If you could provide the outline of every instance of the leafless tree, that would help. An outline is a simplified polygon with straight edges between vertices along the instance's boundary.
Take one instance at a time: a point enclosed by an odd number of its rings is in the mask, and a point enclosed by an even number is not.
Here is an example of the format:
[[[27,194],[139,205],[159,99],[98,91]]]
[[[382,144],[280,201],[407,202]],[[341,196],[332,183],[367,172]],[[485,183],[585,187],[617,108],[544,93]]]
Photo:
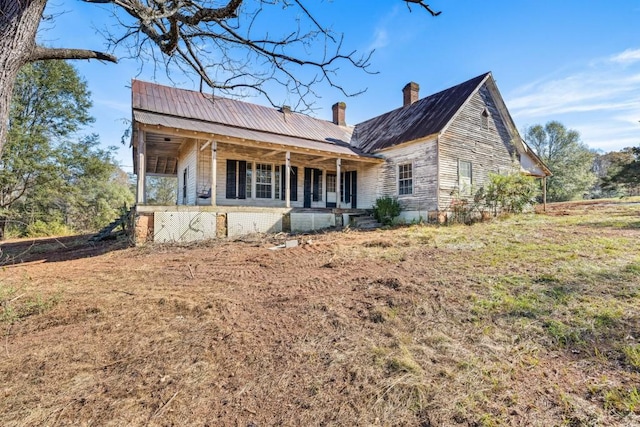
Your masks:
[[[115,47],[126,46],[131,56],[149,58],[155,63],[197,73],[203,83],[213,89],[225,92],[234,92],[245,89],[261,92],[271,101],[267,92],[267,83],[277,83],[285,87],[298,101],[297,107],[304,109],[310,106],[309,100],[315,98],[314,88],[320,81],[346,92],[336,79],[336,71],[343,63],[368,71],[370,54],[361,55],[354,51],[344,52],[342,34],[336,34],[318,21],[303,0],[81,0],[88,3],[112,5],[117,32],[105,32],[109,47],[104,52],[82,49],[45,47],[37,44],[36,35],[48,0],[0,0],[0,150],[5,139],[12,89],[18,71],[22,65],[33,61],[55,59],[94,59],[117,63],[117,59],[112,53]],[[402,0],[410,10],[413,5],[435,16],[439,14],[421,0]],[[274,10],[281,11],[283,16],[293,17],[288,11],[296,11],[295,18],[266,23],[260,19],[267,14],[272,19]]]

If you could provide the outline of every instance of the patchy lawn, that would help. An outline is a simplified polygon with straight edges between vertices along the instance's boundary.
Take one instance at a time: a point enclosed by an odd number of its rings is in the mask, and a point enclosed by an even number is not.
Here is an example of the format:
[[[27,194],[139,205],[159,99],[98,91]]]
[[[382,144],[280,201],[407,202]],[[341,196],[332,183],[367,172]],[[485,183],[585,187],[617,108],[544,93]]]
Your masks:
[[[200,425],[225,426],[317,425],[522,426],[639,425],[640,417],[640,204],[600,203],[550,205],[547,214],[517,216],[471,226],[416,226],[369,232],[345,231],[300,237],[302,246],[272,252],[268,248],[286,238],[280,236],[182,246],[153,246],[126,249],[119,241],[92,246],[80,238],[7,243],[1,247],[4,263],[0,275],[0,425]]]

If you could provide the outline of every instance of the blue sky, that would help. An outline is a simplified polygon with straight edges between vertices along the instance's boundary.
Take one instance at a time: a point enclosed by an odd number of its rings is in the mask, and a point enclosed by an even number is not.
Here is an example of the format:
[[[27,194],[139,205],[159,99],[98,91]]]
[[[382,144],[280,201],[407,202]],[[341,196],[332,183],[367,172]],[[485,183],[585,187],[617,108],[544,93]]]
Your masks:
[[[315,117],[331,119],[331,105],[339,100],[347,102],[347,123],[354,124],[400,106],[402,87],[411,80],[420,83],[420,97],[439,91],[491,70],[518,128],[554,120],[580,132],[582,139],[589,147],[606,152],[640,144],[640,2],[636,0],[442,0],[430,0],[430,5],[443,13],[435,19],[414,7],[411,13],[401,0],[335,0],[319,2],[307,2],[321,23],[345,34],[345,47],[363,52],[376,49],[370,65],[378,74],[370,75],[344,65],[338,72],[338,80],[352,92],[367,88],[366,93],[348,99],[335,89],[319,86]],[[118,157],[124,169],[131,172],[131,149],[120,144],[120,138],[126,127],[123,119],[130,119],[130,82],[132,78],[169,83],[163,71],[123,57],[124,52],[115,51],[122,57],[118,65],[87,61],[74,62],[93,94],[95,123],[91,131],[98,133],[103,144],[120,146]],[[49,46],[104,49],[104,38],[96,31],[109,26],[117,30],[108,7],[71,0],[50,0],[50,12],[60,13],[40,36]],[[276,103],[291,104],[290,96],[276,89],[272,93]],[[194,88],[193,80],[175,75],[174,81],[183,88]],[[265,99],[256,98],[247,101],[268,105]]]

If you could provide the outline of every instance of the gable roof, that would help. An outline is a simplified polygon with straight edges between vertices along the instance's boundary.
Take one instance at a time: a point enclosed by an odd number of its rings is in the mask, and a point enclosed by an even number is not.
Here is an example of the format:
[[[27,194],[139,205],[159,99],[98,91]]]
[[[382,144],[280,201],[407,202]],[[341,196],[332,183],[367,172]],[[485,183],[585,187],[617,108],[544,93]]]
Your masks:
[[[529,155],[548,177],[551,173],[544,163],[536,156],[521,138],[489,72],[472,79],[419,100],[410,105],[398,108],[356,125],[355,128],[337,125],[330,121],[316,119],[309,116],[245,102],[137,80],[132,80],[132,96],[133,118],[137,123],[225,136],[279,145],[327,152],[353,158],[378,158],[373,152],[443,132],[470,98],[486,81],[496,94],[498,105],[519,150]]]
[[[189,124],[189,118],[193,126],[200,127],[205,123],[221,125],[237,129],[244,129],[289,137],[299,138],[348,148],[353,154],[357,154],[349,144],[352,128],[337,125],[332,122],[313,118],[305,115],[291,112],[284,113],[277,109],[188,90],[180,89],[137,80],[132,80],[132,105],[134,112],[134,120],[146,122],[153,116],[162,115],[164,122],[172,122],[171,118],[179,119],[181,128]]]
[[[470,80],[417,101],[410,105],[396,109],[356,125],[352,137],[352,145],[368,153],[372,152],[438,133],[446,126],[467,100],[490,73],[486,73]]]

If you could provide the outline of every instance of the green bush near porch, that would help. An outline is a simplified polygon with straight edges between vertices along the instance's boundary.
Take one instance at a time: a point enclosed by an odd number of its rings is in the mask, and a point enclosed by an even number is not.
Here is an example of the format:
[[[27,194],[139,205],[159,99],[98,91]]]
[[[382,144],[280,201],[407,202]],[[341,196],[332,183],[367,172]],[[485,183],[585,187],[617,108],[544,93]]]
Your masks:
[[[398,217],[402,210],[402,209],[397,199],[388,196],[377,198],[373,207],[374,213],[374,218],[379,222],[384,225],[391,225],[394,218]]]

